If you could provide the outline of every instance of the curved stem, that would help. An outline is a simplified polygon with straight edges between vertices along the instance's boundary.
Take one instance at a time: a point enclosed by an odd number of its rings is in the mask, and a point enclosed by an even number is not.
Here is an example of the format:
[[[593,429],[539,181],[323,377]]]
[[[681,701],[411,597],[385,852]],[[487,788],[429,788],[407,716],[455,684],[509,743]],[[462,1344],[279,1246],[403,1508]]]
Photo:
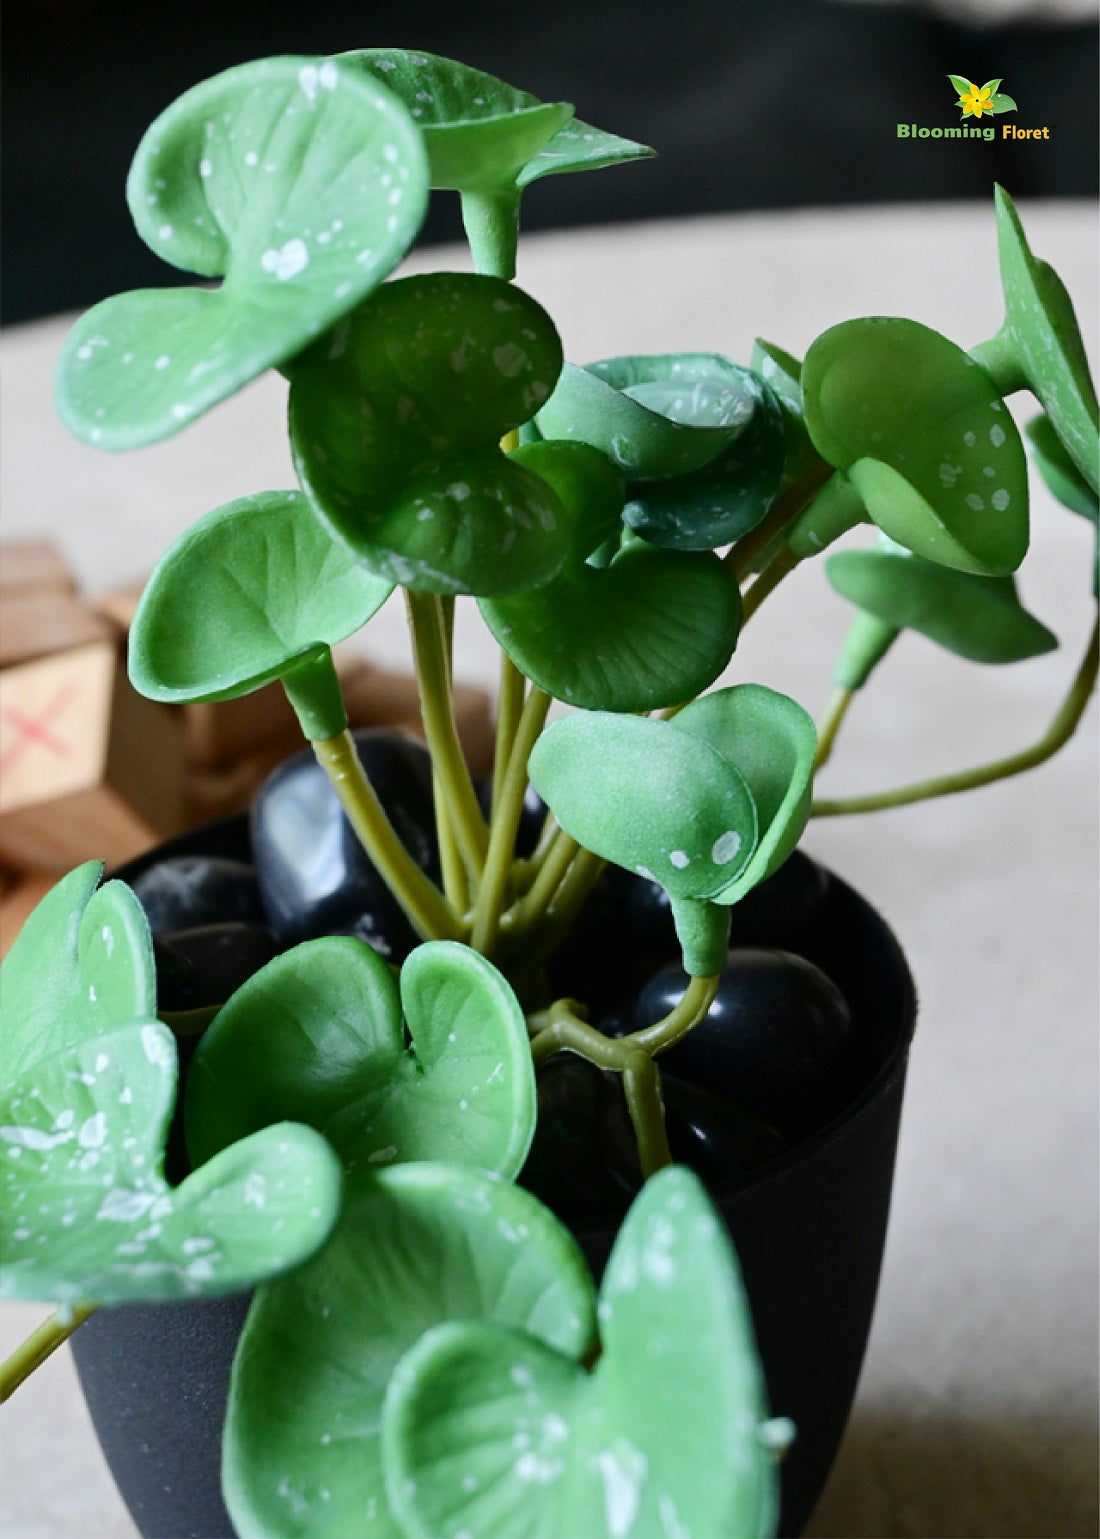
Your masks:
[[[724,559],[739,584],[750,575],[757,559],[809,502],[833,472],[833,468],[823,460],[819,460],[779,495],[763,520],[752,530],[730,548]]]
[[[421,938],[463,939],[465,929],[437,887],[414,861],[399,838],[364,771],[349,731],[313,744],[314,753],[324,769],[344,811],[369,856]]]
[[[560,828],[546,856],[539,866],[535,881],[513,912],[509,928],[520,931],[535,923],[552,900],[560,884],[568,873],[574,858],[582,847]]]
[[[425,731],[446,812],[465,863],[476,878],[484,866],[488,845],[488,831],[476,797],[455,724],[444,618],[437,595],[405,590]]]
[[[1100,652],[1097,623],[1094,624],[1090,642],[1068,692],[1046,733],[1030,747],[1014,754],[965,771],[926,780],[885,792],[842,799],[815,801],[811,806],[810,816],[831,816],[886,809],[983,786],[1028,770],[1050,758],[1068,741],[1079,723],[1096,682]]]
[[[527,762],[544,725],[552,697],[537,687],[532,689],[524,705],[513,744],[498,803],[494,808],[487,857],[475,907],[470,945],[488,957],[496,941],[527,784]]]
[[[525,699],[527,679],[507,655],[501,651],[493,773],[492,805],[495,809],[499,801]]]
[[[814,765],[815,770],[819,770],[828,762],[840,727],[855,696],[855,690],[837,686],[833,691],[822,718],[818,731],[818,745]]]
[[[538,1065],[563,1049],[571,1051],[598,1067],[621,1075],[628,1109],[634,1129],[644,1179],[672,1162],[665,1124],[659,1072],[649,1053],[629,1038],[610,1039],[574,1015],[566,1001],[558,1001],[542,1018],[550,1017],[531,1042],[533,1061]]]
[[[48,1359],[96,1309],[95,1305],[75,1306],[69,1311],[57,1311],[30,1334],[0,1366],[0,1403],[7,1400],[38,1367]]]
[[[763,602],[775,589],[799,564],[802,558],[784,546],[767,564],[743,596],[742,613],[742,628],[760,607]]]
[[[654,1056],[668,1050],[679,1042],[704,1019],[717,993],[720,974],[704,977],[692,977],[682,998],[668,1015],[651,1026],[627,1035],[622,1040],[638,1046]]]

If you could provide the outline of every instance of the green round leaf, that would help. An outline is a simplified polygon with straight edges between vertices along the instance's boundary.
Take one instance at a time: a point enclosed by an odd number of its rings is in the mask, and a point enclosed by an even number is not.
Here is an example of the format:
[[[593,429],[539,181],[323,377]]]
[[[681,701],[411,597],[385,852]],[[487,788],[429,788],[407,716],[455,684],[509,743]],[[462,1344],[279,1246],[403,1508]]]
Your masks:
[[[1054,497],[1070,510],[1087,518],[1096,526],[1100,521],[1100,499],[1087,483],[1068,454],[1047,416],[1041,415],[1027,423],[1025,431],[1032,445],[1035,460],[1045,485]]]
[[[127,197],[140,234],[158,255],[189,272],[225,278],[220,289],[143,290],[114,297],[91,309],[71,333],[61,358],[57,388],[58,413],[77,436],[104,449],[127,449],[167,437],[271,366],[288,361],[357,304],[401,259],[419,227],[427,200],[427,168],[418,130],[399,101],[371,79],[330,59],[283,57],[237,66],[190,90],[157,119],[143,138],[130,173]]]
[[[241,1539],[278,1534],[320,1539],[366,1532],[380,1539],[401,1539],[403,1532],[389,1511],[381,1468],[380,1424],[385,1393],[394,1365],[427,1329],[450,1319],[486,1319],[519,1329],[572,1358],[588,1354],[595,1340],[595,1289],[575,1240],[528,1192],[467,1166],[417,1163],[354,1176],[348,1183],[342,1219],[325,1250],[299,1272],[260,1292],[252,1305],[234,1364],[224,1442],[223,1483],[228,1509]]]
[[[33,1069],[36,1063],[66,1049],[79,1047],[128,1022],[152,1020],[156,1014],[156,980],[151,938],[145,914],[133,893],[120,881],[110,881],[97,890],[103,867],[101,862],[89,862],[73,870],[49,891],[26,920],[0,971],[0,1000],[3,1012],[3,1029],[0,1033],[0,1085],[9,1084]]]
[[[1002,335],[1010,340],[1018,365],[1046,411],[1071,458],[1094,492],[1100,492],[1100,415],[1084,347],[1072,302],[1055,270],[1032,254],[1013,202],[999,185],[995,192],[1000,263],[1006,313]]]
[[[176,1050],[170,1030],[150,1020],[105,1033],[40,1060],[0,1096],[0,1297],[47,1300],[64,1305],[198,1297],[238,1291],[299,1264],[323,1242],[337,1217],[341,1180],[340,1166],[326,1143],[312,1130],[294,1126],[273,1127],[229,1149],[173,1190],[163,1178],[164,1147],[176,1091]]]
[[[654,545],[682,550],[712,550],[731,543],[755,527],[767,513],[781,482],[786,454],[784,419],[778,398],[763,381],[747,369],[738,369],[745,393],[752,402],[752,415],[730,446],[701,470],[675,480],[635,484],[623,516],[628,526]]]
[[[670,727],[716,749],[735,765],[751,794],[758,818],[758,840],[747,863],[716,891],[704,895],[715,904],[733,904],[781,865],[801,838],[809,813],[818,736],[810,715],[790,697],[761,685],[744,684],[713,692],[692,702],[669,721]]]
[[[129,671],[136,688],[152,698],[168,702],[222,700],[254,690],[356,632],[383,605],[393,586],[373,573],[327,532],[301,492],[268,492],[234,501],[208,514],[180,537],[163,556],[145,589],[130,631]]]
[[[511,598],[480,601],[481,613],[500,646],[527,677],[556,698],[588,710],[643,711],[676,704],[708,687],[727,665],[737,642],[741,615],[740,591],[727,567],[713,553],[664,551],[638,543],[621,551],[605,568],[596,567],[574,554],[555,578],[536,590]]]
[[[530,779],[566,832],[594,853],[655,880],[676,898],[710,899],[743,872],[757,841],[757,816],[753,796],[743,776],[724,753],[664,720],[582,711],[554,722],[544,731],[528,761]]]
[[[246,982],[220,1012],[200,1042],[189,1072],[185,1110],[189,1152],[197,1165],[256,1129],[285,1119],[305,1123],[324,1133],[351,1170],[427,1158],[461,1161],[514,1176],[522,1166],[533,1135],[536,1112],[534,1077],[524,1017],[508,984],[487,959],[454,942],[430,942],[415,949],[403,965],[399,988],[383,958],[351,937],[323,937],[278,956]],[[412,1042],[405,1045],[401,1004]]]
[[[896,629],[912,629],[962,657],[982,663],[1010,663],[1047,652],[1057,646],[1057,640],[1048,628],[1021,606],[1012,577],[988,578],[939,566],[907,553],[868,550],[839,552],[826,559],[826,573],[833,588],[845,598]]]
[[[538,413],[538,427],[545,437],[580,440],[604,452],[632,481],[686,475],[707,465],[729,446],[752,419],[756,403],[753,391],[745,386],[746,372],[718,354],[688,354],[645,357],[626,357],[600,361],[581,368],[566,364],[552,397]]]
[[[322,517],[377,573],[406,586],[442,593],[512,593],[548,580],[561,565],[570,542],[561,508],[545,482],[499,450],[500,436],[527,420],[549,395],[561,365],[560,341],[550,319],[532,299],[502,280],[480,275],[442,273],[400,280],[384,286],[296,366],[290,394],[291,439],[299,478]]]
[[[842,472],[861,499],[868,516],[895,541],[927,559],[975,572],[1001,576],[1017,568],[1026,551],[1028,538],[1026,462],[1018,432],[989,376],[954,343],[916,322],[875,317],[843,323],[823,333],[811,347],[801,370],[806,424],[818,453]]]
[[[738,1539],[767,1539],[775,1530],[778,1484],[763,1385],[748,1309],[729,1239],[697,1179],[683,1167],[659,1171],[638,1197],[616,1242],[601,1291],[602,1354],[592,1374],[537,1340],[482,1320],[443,1325],[427,1333],[398,1364],[385,1402],[382,1443],[390,1501],[408,1539],[436,1539],[443,1534],[493,1534],[515,1539],[622,1539],[626,1536],[736,1535]]]

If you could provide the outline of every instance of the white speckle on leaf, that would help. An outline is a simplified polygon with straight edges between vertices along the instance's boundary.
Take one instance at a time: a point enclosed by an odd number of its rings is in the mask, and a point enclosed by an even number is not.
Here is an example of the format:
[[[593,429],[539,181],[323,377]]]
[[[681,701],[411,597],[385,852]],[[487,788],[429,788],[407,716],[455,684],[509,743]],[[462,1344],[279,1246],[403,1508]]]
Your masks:
[[[105,1113],[100,1111],[85,1120],[81,1126],[78,1135],[78,1141],[81,1147],[87,1149],[97,1149],[101,1147],[106,1139],[107,1127],[107,1121]]]
[[[985,501],[979,494],[972,492],[967,494],[965,501],[967,506],[975,511],[981,511],[985,506]]]
[[[151,1024],[146,1024],[141,1029],[142,1046],[148,1061],[158,1067],[171,1068],[176,1063],[173,1042],[163,1034],[162,1029]]]
[[[969,447],[973,447],[976,442],[976,434],[972,431],[967,431],[963,436],[964,443]]]
[[[47,1133],[39,1129],[16,1126],[0,1127],[0,1140],[14,1147],[9,1151],[15,1157],[25,1148],[41,1152],[47,1151],[71,1141],[75,1134],[70,1130],[53,1133]]]
[[[1006,510],[1010,504],[1011,500],[1010,494],[1005,488],[997,488],[991,495],[990,501],[995,510],[1002,512]]]
[[[727,830],[715,840],[711,850],[711,859],[714,864],[719,866],[726,865],[735,858],[740,849],[742,841],[740,833],[735,830]]]
[[[154,360],[154,367],[157,371],[161,371],[169,367],[171,363],[171,356],[166,354],[161,354]]]
[[[995,447],[1000,447],[1006,440],[1006,434],[1003,428],[999,424],[995,424],[989,428],[989,437],[991,444]]]
[[[648,1469],[648,1462],[644,1455],[624,1438],[619,1438],[612,1446],[593,1457],[589,1462],[603,1480],[605,1523],[610,1539],[624,1539],[632,1527],[640,1505],[641,1487]]]
[[[306,269],[309,264],[309,253],[305,243],[302,239],[296,237],[289,240],[280,248],[268,248],[261,257],[261,265],[264,271],[271,273],[281,282],[290,280]]]
[[[199,169],[200,176],[204,179],[208,179],[213,173],[213,166],[209,159],[204,157],[200,162]]]
[[[96,1219],[100,1220],[130,1223],[135,1222],[146,1214],[154,1202],[154,1194],[130,1189],[115,1188],[107,1193],[95,1215]]]
[[[670,863],[678,870],[686,869],[690,863],[690,857],[684,850],[674,850],[670,852],[669,859]]]

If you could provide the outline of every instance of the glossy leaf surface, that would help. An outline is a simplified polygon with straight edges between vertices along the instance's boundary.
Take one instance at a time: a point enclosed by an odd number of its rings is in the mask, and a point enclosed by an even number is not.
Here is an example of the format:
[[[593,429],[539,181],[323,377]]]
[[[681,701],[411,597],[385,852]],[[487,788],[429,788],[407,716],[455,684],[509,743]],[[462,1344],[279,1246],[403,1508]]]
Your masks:
[[[149,697],[168,702],[222,700],[251,691],[354,633],[381,607],[393,585],[370,571],[328,533],[300,492],[269,492],[231,502],[207,515],[179,538],[162,558],[147,585],[130,630],[129,673],[136,687]]]
[[[467,1162],[513,1176],[523,1166],[535,1124],[535,1084],[524,1018],[509,986],[487,959],[453,942],[430,942],[415,949],[402,966],[399,988],[388,965],[373,949],[350,937],[323,937],[286,952],[252,977],[226,1004],[197,1047],[188,1080],[186,1108],[188,1147],[196,1164],[258,1128],[284,1119],[304,1122],[324,1133],[351,1170],[429,1158]],[[412,1041],[406,1048],[401,1005]]]
[[[289,399],[292,446],[301,483],[327,524],[380,575],[404,585],[441,593],[509,594],[548,580],[561,565],[570,544],[561,507],[543,480],[502,454],[499,438],[532,416],[549,395],[561,366],[560,343],[550,318],[531,298],[497,278],[441,272],[385,285],[296,366]]]
[[[166,437],[273,365],[287,362],[368,294],[399,261],[419,228],[428,195],[427,167],[418,131],[401,102],[374,82],[329,60],[285,56],[242,65],[214,77],[186,93],[152,124],[140,145],[130,175],[127,197],[140,234],[158,255],[189,272],[225,278],[222,287],[139,290],[106,300],[83,316],[66,343],[58,374],[57,409],[74,434],[104,449],[127,449]]]
[[[678,479],[633,485],[624,515],[626,524],[654,545],[681,550],[711,550],[733,542],[756,526],[766,514],[779,487],[787,451],[787,436],[779,400],[767,384],[748,369],[738,369],[743,390],[752,403],[752,414],[734,441],[703,469]]]
[[[1057,640],[1048,628],[1021,606],[1012,577],[988,578],[939,566],[907,553],[868,550],[838,552],[826,559],[826,573],[833,588],[851,602],[897,629],[913,629],[963,658],[982,663],[1009,663],[1038,655],[1057,647]]]
[[[843,323],[825,332],[812,344],[801,370],[806,423],[817,451],[846,475],[871,519],[892,538],[928,560],[990,575],[1003,575],[1017,568],[1028,546],[1027,464],[1017,430],[989,376],[948,339],[913,321],[874,317]]]
[[[677,554],[634,541],[605,565],[592,565],[586,558],[603,541],[620,532],[623,496],[622,478],[603,455],[581,442],[550,441],[518,450],[515,455],[550,482],[567,512],[573,531],[572,550],[561,570],[549,583],[516,597],[480,601],[481,614],[502,648],[526,676],[558,699],[592,710],[640,711],[676,703],[706,688],[724,668],[736,644],[740,620],[740,594],[729,571],[711,553]]]
[[[394,1507],[410,1539],[465,1532],[510,1539],[692,1535],[763,1539],[774,1531],[778,1487],[774,1455],[766,1445],[766,1401],[748,1309],[728,1239],[698,1180],[683,1167],[658,1172],[635,1202],[616,1241],[601,1292],[602,1354],[592,1374],[541,1343],[495,1324],[474,1321],[442,1326],[428,1333],[399,1364],[386,1400],[383,1433],[387,1479]]]
[[[576,1242],[552,1215],[524,1190],[466,1166],[417,1163],[351,1177],[340,1223],[327,1247],[301,1271],[258,1293],[246,1323],[232,1378],[224,1448],[223,1479],[227,1505],[241,1539],[275,1535],[320,1539],[366,1532],[381,1539],[399,1539],[403,1532],[388,1507],[382,1472],[379,1423],[393,1366],[427,1329],[451,1319],[489,1320],[520,1330],[573,1359],[587,1355],[595,1341],[595,1291]]]
[[[995,188],[999,252],[1006,311],[1003,331],[1011,340],[1017,362],[1054,425],[1071,458],[1094,492],[1100,491],[1100,447],[1097,399],[1072,302],[1055,270],[1032,254],[1013,202],[1002,187]]]
[[[1100,499],[1084,479],[1058,437],[1048,417],[1042,415],[1029,422],[1025,430],[1032,444],[1036,461],[1044,482],[1053,496],[1067,508],[1087,518],[1095,525],[1100,523]]]
[[[716,354],[681,354],[614,358],[582,367],[566,364],[554,394],[538,414],[538,427],[546,437],[582,440],[608,455],[631,482],[689,474],[707,465],[726,449],[753,418],[754,394],[745,386],[745,371]]]

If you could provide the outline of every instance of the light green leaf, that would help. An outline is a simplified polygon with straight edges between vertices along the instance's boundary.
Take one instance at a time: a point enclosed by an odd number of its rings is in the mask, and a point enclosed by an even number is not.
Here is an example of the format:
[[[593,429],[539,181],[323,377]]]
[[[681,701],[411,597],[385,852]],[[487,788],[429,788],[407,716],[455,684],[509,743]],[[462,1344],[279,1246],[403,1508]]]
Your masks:
[[[1021,606],[1012,577],[988,578],[928,563],[909,553],[868,550],[839,552],[826,559],[826,573],[833,588],[845,598],[896,629],[912,629],[968,660],[993,664],[1010,663],[1047,652],[1057,646],[1057,640],[1048,628]]]
[[[130,631],[129,671],[136,688],[151,698],[168,702],[224,700],[252,691],[357,631],[383,604],[393,585],[371,572],[326,531],[300,492],[269,492],[233,501],[207,515],[177,540],[160,560],[144,591]]]
[[[323,1539],[369,1532],[373,1539],[402,1539],[403,1531],[388,1509],[381,1465],[380,1426],[384,1396],[394,1365],[427,1329],[450,1319],[490,1320],[521,1330],[571,1358],[585,1357],[595,1342],[595,1293],[579,1248],[563,1226],[526,1191],[467,1166],[417,1163],[350,1178],[341,1222],[325,1250],[293,1276],[259,1292],[249,1313],[233,1370],[224,1443],[223,1484],[228,1507],[240,1539]]]
[[[442,1325],[428,1332],[397,1366],[384,1404],[383,1449],[390,1501],[408,1539],[467,1533],[502,1539],[615,1539],[690,1535],[766,1539],[775,1532],[778,1483],[762,1380],[746,1301],[729,1241],[697,1178],[676,1166],[656,1174],[635,1201],[615,1245],[601,1292],[602,1355],[591,1374],[563,1355],[513,1329],[480,1320]]]
[[[1017,110],[1017,105],[1012,97],[1004,93],[997,92],[991,98],[991,102],[994,112],[998,113]]]
[[[595,128],[573,117],[563,125],[549,142],[528,162],[517,178],[518,184],[522,187],[539,178],[549,175],[597,169],[653,156],[655,152],[649,146]]]
[[[973,85],[967,78],[960,75],[949,74],[947,78],[949,79],[957,93],[961,97],[973,90]]]
[[[805,421],[814,445],[823,458],[843,472],[869,516],[891,539],[931,561],[989,575],[1004,575],[1019,566],[1028,544],[1027,467],[1019,434],[995,386],[983,369],[946,338],[914,321],[877,317],[842,323],[825,332],[811,346],[802,368]],[[802,522],[812,528],[815,509]]]
[[[368,946],[350,937],[323,937],[282,954],[248,980],[223,1008],[199,1043],[187,1080],[186,1121],[189,1152],[197,1165],[254,1130],[285,1119],[305,1123],[324,1133],[351,1170],[426,1158],[464,1161],[514,1177],[522,1166],[533,1135],[536,1111],[535,1084],[524,1017],[508,984],[487,959],[452,942],[431,942],[414,949],[402,967],[399,988],[384,960]],[[401,1005],[412,1041],[406,1048]]]
[[[1100,524],[1100,500],[1076,467],[1054,429],[1048,417],[1041,415],[1027,423],[1025,431],[1032,444],[1036,462],[1047,488],[1056,499],[1069,509],[1087,518],[1095,525]]]
[[[3,1030],[0,1034],[0,1085],[10,1085],[40,1062],[66,1049],[79,1047],[123,1024],[156,1018],[156,981],[151,938],[145,914],[134,895],[121,881],[110,881],[97,891],[103,867],[101,862],[88,862],[67,875],[44,897],[25,922],[0,971]]]
[[[382,87],[330,59],[283,57],[237,66],[191,89],[154,122],[141,142],[127,183],[130,206],[141,237],[164,259],[192,273],[225,277],[221,288],[142,290],[113,297],[90,310],[71,333],[61,357],[56,395],[60,416],[77,436],[104,449],[130,449],[168,436],[273,365],[286,363],[358,303],[399,262],[420,226],[428,195],[427,167],[418,131],[401,103]]]
[[[549,317],[530,297],[500,279],[472,274],[436,273],[386,284],[296,366],[290,394],[291,439],[298,476],[325,523],[378,574],[409,587],[447,594],[462,592],[494,595],[522,590],[548,580],[560,568],[571,539],[562,510],[546,482],[500,451],[500,437],[529,418],[550,394],[561,366],[560,341]]]
[[[999,252],[1006,316],[999,338],[1009,343],[1027,384],[1040,401],[1077,468],[1094,491],[1100,492],[1100,415],[1085,350],[1072,302],[1055,270],[1032,254],[1013,202],[1001,187],[995,188]]]

